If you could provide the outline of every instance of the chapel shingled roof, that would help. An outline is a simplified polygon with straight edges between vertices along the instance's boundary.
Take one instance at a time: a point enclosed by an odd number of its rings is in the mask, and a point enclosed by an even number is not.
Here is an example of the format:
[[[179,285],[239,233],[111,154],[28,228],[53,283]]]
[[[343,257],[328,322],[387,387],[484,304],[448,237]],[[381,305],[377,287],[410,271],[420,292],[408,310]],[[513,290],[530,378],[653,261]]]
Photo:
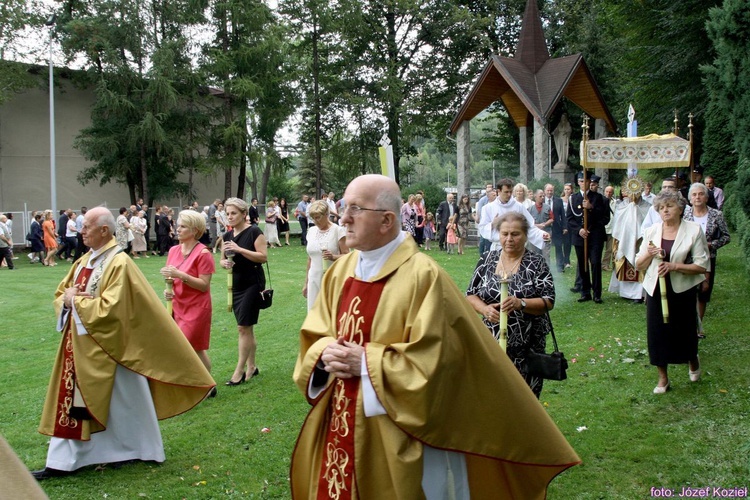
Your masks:
[[[497,100],[501,100],[517,127],[530,126],[532,118],[545,125],[564,95],[591,117],[603,119],[612,131],[616,131],[616,124],[603,99],[594,79],[581,54],[555,58],[550,57],[537,6],[536,0],[527,0],[519,41],[514,58],[493,55],[487,64],[451,123],[450,133],[455,134],[459,126],[463,121],[472,119]]]

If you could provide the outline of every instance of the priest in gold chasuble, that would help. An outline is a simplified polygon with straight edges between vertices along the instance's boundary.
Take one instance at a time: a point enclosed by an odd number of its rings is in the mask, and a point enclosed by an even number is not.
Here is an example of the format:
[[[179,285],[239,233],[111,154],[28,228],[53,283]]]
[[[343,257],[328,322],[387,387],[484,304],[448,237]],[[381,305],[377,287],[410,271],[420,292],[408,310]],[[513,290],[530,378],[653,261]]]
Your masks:
[[[157,420],[171,417],[187,411],[202,401],[215,383],[135,263],[119,249],[113,236],[114,218],[106,208],[96,207],[86,214],[82,230],[83,242],[92,249],[74,264],[58,288],[55,302],[62,339],[52,371],[39,429],[42,434],[52,436],[45,469],[32,472],[38,480],[60,475],[87,465],[135,460],[163,461],[165,457]]]
[[[551,479],[580,460],[508,359],[490,335],[451,278],[430,258],[420,252],[412,239],[400,231],[400,190],[388,177],[367,174],[352,181],[345,193],[346,206],[341,223],[347,225],[347,246],[357,250],[340,259],[325,273],[319,298],[301,328],[299,355],[293,378],[312,406],[300,433],[291,462],[291,490],[294,499],[333,498],[391,499],[446,498],[544,498]]]

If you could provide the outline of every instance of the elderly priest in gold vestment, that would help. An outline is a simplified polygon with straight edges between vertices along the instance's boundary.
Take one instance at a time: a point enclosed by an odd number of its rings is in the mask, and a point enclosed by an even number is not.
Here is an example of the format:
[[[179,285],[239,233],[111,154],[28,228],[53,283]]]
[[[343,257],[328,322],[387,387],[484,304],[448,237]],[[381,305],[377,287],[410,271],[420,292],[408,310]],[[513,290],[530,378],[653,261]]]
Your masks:
[[[107,209],[98,206],[86,214],[81,232],[84,242],[91,250],[75,263],[57,289],[55,303],[62,338],[50,379],[39,431],[51,437],[45,468],[31,473],[39,480],[67,474],[90,464],[119,463],[135,460],[162,462],[165,458],[158,421],[187,411],[203,400],[215,383],[134,262],[118,247],[114,237],[115,219]]]
[[[420,252],[412,239],[400,230],[401,195],[396,183],[384,176],[368,175],[353,179],[345,193],[346,208],[340,223],[347,226],[346,245],[357,250],[339,259],[324,275],[320,295],[301,328],[300,351],[293,378],[312,406],[295,446],[291,468],[291,486],[294,499],[332,498],[337,499],[501,498],[544,499],[548,484],[558,474],[581,461],[479,319],[450,277],[431,259]]]

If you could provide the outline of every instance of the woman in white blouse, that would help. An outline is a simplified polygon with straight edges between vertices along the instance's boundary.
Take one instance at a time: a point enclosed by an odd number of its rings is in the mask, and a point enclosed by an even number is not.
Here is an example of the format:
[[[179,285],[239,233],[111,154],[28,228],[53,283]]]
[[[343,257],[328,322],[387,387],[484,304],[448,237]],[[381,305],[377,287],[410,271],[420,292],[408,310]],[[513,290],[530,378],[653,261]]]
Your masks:
[[[306,247],[308,256],[306,279],[301,293],[307,298],[308,311],[312,308],[319,292],[323,275],[327,268],[342,255],[349,251],[345,241],[346,227],[332,223],[329,218],[330,212],[328,205],[325,201],[317,200],[310,205],[308,212],[315,225],[308,230]]]

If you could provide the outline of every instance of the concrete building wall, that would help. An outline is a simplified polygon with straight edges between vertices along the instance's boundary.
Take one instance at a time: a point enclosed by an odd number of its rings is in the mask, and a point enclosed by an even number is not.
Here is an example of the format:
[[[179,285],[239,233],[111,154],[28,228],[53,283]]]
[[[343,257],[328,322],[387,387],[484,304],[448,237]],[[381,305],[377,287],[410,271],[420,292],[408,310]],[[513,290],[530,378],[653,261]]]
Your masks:
[[[0,107],[0,211],[22,211],[25,205],[30,211],[51,208],[49,117],[49,96],[45,87],[22,92]],[[55,88],[55,110],[57,209],[103,205],[116,208],[130,204],[127,186],[123,184],[109,183],[102,186],[96,181],[83,186],[77,180],[78,173],[90,163],[72,146],[80,130],[90,125],[91,108],[94,102],[93,90],[77,89],[66,80],[62,80],[62,87]],[[216,198],[223,197],[223,173],[219,175],[205,176],[194,174],[193,183],[200,205],[208,205]],[[176,198],[156,201],[174,206],[185,204],[189,200]],[[233,172],[233,191],[236,191],[236,174]]]

